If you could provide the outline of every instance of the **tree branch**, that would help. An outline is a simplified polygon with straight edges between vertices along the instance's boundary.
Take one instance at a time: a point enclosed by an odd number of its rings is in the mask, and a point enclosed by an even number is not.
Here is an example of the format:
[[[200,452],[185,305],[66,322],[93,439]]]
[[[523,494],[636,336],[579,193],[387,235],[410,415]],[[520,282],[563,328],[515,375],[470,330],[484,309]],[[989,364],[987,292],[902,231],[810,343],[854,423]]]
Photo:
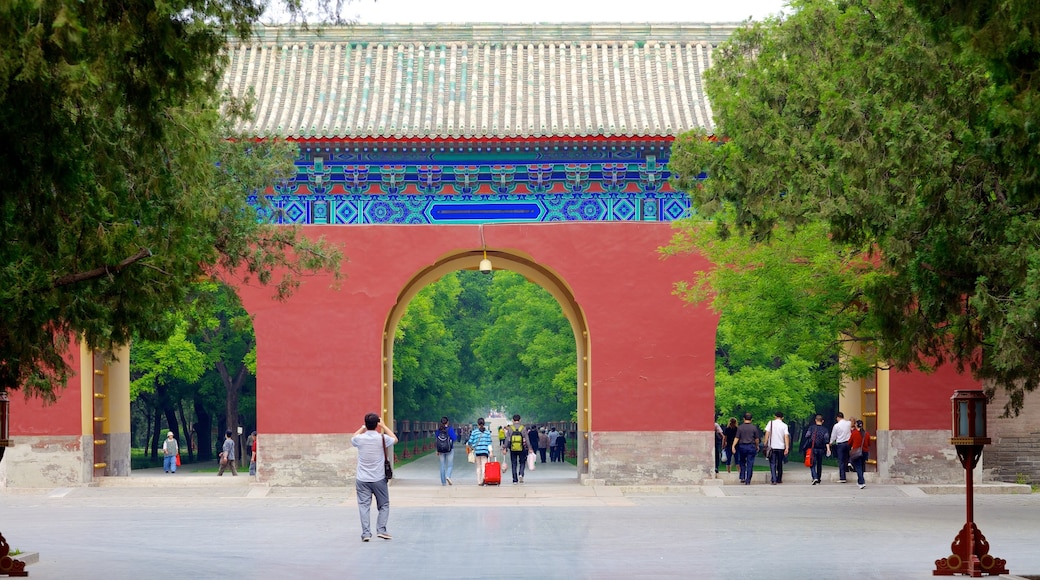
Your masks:
[[[139,252],[127,258],[121,262],[113,266],[104,266],[83,272],[71,274],[57,278],[52,285],[56,288],[81,282],[96,279],[106,275],[118,273],[129,266],[139,261],[152,255],[151,251],[146,248],[142,248]]]

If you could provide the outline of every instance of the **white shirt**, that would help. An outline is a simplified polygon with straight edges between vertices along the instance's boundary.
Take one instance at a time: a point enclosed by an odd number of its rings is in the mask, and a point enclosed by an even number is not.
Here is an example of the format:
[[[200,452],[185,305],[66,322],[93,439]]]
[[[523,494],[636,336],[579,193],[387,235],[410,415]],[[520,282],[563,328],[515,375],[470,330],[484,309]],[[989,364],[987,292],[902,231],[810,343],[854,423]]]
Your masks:
[[[783,450],[787,448],[786,439],[789,435],[788,426],[780,419],[773,419],[767,426],[768,440],[770,448]]]
[[[830,439],[831,444],[848,442],[851,436],[851,422],[845,419],[841,419],[833,426]]]
[[[362,434],[353,436],[351,441],[352,445],[358,449],[358,455],[356,477],[357,481],[366,482],[376,482],[385,479],[384,464],[385,457],[381,442],[387,449],[387,456],[393,453],[389,450],[393,443],[389,435],[381,434],[376,431],[366,431]]]

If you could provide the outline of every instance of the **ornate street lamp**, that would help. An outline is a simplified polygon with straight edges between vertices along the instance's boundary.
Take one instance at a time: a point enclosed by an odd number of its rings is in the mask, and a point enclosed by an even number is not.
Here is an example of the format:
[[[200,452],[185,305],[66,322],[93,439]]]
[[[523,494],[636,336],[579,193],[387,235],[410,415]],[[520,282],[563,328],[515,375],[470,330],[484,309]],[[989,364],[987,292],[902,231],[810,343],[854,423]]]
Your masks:
[[[953,403],[953,436],[950,441],[956,448],[958,456],[966,472],[966,500],[967,506],[966,523],[954,540],[951,545],[952,554],[936,561],[936,568],[932,575],[947,575],[962,574],[979,578],[984,574],[992,575],[1009,574],[1005,567],[1006,561],[989,554],[989,544],[973,520],[973,470],[977,465],[985,445],[991,442],[986,430],[986,412],[987,398],[984,392],[979,390],[957,390],[951,399]]]
[[[0,532],[0,576],[14,576],[23,577],[29,575],[25,570],[25,563],[10,557],[10,546]],[[8,398],[6,390],[0,390],[0,461],[2,461],[4,453],[7,447],[11,446],[9,435],[10,402]]]

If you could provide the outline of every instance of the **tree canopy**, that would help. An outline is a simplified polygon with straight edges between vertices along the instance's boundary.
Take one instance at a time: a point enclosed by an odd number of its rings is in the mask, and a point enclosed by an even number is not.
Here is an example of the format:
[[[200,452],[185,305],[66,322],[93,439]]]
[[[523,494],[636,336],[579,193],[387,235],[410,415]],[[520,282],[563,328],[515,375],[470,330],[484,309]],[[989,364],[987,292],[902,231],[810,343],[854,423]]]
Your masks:
[[[245,198],[292,173],[296,147],[278,140],[256,141],[233,134],[230,121],[249,107],[222,99],[218,86],[225,60],[222,52],[230,36],[248,37],[266,2],[197,0],[100,2],[14,0],[0,3],[0,141],[6,145],[0,156],[0,312],[0,388],[21,388],[49,399],[69,377],[64,358],[70,340],[80,336],[92,347],[103,350],[137,337],[161,339],[176,328],[167,310],[180,308],[194,280],[232,271],[275,286],[277,296],[288,296],[306,271],[325,269],[338,273],[339,249],[302,238],[296,229],[264,224]]]
[[[832,314],[855,309],[848,334],[874,343],[879,358],[899,368],[928,369],[950,361],[1010,393],[1008,412],[1018,412],[1024,392],[1034,389],[1040,379],[1040,255],[1037,183],[1040,135],[1037,125],[1037,7],[1024,1],[967,3],[963,9],[944,2],[917,1],[920,13],[896,0],[793,0],[793,14],[748,25],[717,50],[705,83],[715,114],[718,141],[693,133],[676,141],[671,166],[679,186],[691,193],[698,216],[715,219],[720,236],[745,235],[750,242],[780,245],[776,232],[819,225],[837,253],[858,252],[869,258],[871,269],[847,271],[858,299],[832,301],[824,307]]]

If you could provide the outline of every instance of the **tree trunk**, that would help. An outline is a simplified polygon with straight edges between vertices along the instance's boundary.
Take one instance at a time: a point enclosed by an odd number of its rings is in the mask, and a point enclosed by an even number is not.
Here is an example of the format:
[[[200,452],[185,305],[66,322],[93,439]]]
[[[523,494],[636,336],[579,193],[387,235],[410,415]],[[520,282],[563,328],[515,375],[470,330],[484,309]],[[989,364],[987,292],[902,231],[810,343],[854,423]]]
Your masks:
[[[206,409],[204,402],[200,397],[196,396],[193,401],[193,406],[197,420],[195,428],[198,458],[199,461],[206,461],[210,460],[214,457],[211,437],[212,431],[212,417]]]
[[[183,441],[183,446],[186,448],[189,461],[194,461],[194,453],[191,444],[191,433],[190,424],[187,419],[185,411],[183,399],[179,400],[177,405],[180,419],[180,423],[184,428],[184,438],[181,440],[181,434],[177,432],[176,436],[179,441]]]
[[[225,413],[226,429],[231,431],[232,437],[236,442],[236,458],[241,459],[241,438],[238,432],[239,418],[238,408],[242,384],[246,375],[245,365],[240,366],[234,378],[231,377],[226,364],[222,361],[218,361],[215,365],[220,375],[226,391],[226,404]]]

